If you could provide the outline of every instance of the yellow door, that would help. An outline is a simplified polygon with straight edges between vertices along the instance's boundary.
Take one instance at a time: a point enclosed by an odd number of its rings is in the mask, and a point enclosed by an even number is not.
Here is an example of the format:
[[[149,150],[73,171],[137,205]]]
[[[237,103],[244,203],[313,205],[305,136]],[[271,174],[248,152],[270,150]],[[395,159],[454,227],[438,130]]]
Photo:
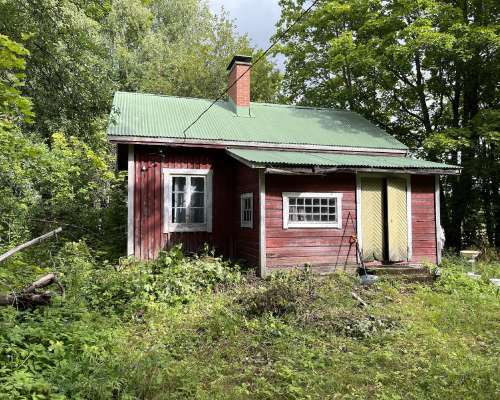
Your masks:
[[[388,225],[388,249],[389,261],[403,261],[408,259],[408,232],[407,209],[407,186],[406,179],[400,178],[387,178],[387,193]]]
[[[383,260],[384,246],[384,207],[383,200],[384,180],[381,178],[361,178],[361,212],[362,256],[365,261]]]

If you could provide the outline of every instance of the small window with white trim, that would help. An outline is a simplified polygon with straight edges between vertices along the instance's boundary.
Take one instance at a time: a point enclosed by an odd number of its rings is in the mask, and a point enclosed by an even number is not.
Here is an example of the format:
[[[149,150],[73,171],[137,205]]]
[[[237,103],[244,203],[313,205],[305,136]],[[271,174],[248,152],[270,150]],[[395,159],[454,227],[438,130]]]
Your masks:
[[[210,170],[186,169],[164,169],[164,184],[166,197],[164,211],[164,232],[168,232],[211,231],[212,197],[212,175]]]
[[[324,228],[326,227],[337,228],[341,228],[341,209],[342,193],[320,193],[298,192],[283,192],[283,225],[284,229],[296,227]]]
[[[240,197],[241,222],[240,226],[242,227],[253,228],[253,193],[243,193]]]

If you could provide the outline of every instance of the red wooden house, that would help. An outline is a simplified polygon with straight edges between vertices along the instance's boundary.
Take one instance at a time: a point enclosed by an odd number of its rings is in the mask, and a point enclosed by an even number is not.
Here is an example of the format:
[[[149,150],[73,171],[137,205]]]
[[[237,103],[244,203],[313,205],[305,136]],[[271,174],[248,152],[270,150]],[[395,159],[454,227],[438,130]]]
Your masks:
[[[411,158],[407,147],[356,113],[340,110],[250,102],[250,57],[235,56],[229,65],[229,84],[236,82],[229,91],[229,100],[216,102],[196,123],[192,124],[210,104],[209,100],[145,94],[117,92],[114,97],[112,119],[108,130],[109,140],[118,145],[118,166],[128,169],[128,254],[141,259],[154,259],[159,251],[181,242],[186,251],[198,251],[206,242],[224,256],[244,260],[257,267],[261,276],[274,269],[308,264],[321,270],[328,270],[337,265],[355,265],[359,261],[354,248],[349,249],[351,236],[357,234],[363,260],[375,263],[414,264],[426,260],[436,263],[440,261],[439,174],[458,174],[458,167]]]

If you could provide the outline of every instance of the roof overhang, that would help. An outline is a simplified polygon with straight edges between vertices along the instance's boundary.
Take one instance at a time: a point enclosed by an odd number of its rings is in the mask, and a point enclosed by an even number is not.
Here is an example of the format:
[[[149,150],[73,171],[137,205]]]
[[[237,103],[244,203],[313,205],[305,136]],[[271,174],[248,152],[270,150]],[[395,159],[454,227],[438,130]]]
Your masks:
[[[232,157],[251,168],[264,169],[266,173],[290,175],[326,175],[332,173],[344,172],[415,174],[440,175],[460,175],[461,167],[421,160],[417,160],[405,157],[372,155],[321,153],[309,153],[293,151],[285,151],[281,152],[262,150],[234,149],[226,149],[227,153]]]
[[[332,152],[353,152],[365,154],[373,153],[402,155],[407,155],[408,149],[375,148],[367,147],[344,146],[322,145],[302,144],[282,143],[243,141],[211,140],[185,138],[169,138],[161,137],[161,138],[137,136],[122,136],[108,135],[108,139],[111,143],[120,144],[160,145],[192,147],[217,148],[225,149],[229,147],[236,148],[272,149],[288,151],[289,150],[299,150],[305,152],[325,151]]]

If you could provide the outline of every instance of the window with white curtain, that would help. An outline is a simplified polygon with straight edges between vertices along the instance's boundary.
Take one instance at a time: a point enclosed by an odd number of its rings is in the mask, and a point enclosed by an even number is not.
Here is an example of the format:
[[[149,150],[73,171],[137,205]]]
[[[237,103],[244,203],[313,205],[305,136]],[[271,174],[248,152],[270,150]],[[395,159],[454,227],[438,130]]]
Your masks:
[[[167,232],[211,231],[212,223],[212,174],[211,170],[188,169],[164,169],[165,204],[164,211],[164,231]]]

